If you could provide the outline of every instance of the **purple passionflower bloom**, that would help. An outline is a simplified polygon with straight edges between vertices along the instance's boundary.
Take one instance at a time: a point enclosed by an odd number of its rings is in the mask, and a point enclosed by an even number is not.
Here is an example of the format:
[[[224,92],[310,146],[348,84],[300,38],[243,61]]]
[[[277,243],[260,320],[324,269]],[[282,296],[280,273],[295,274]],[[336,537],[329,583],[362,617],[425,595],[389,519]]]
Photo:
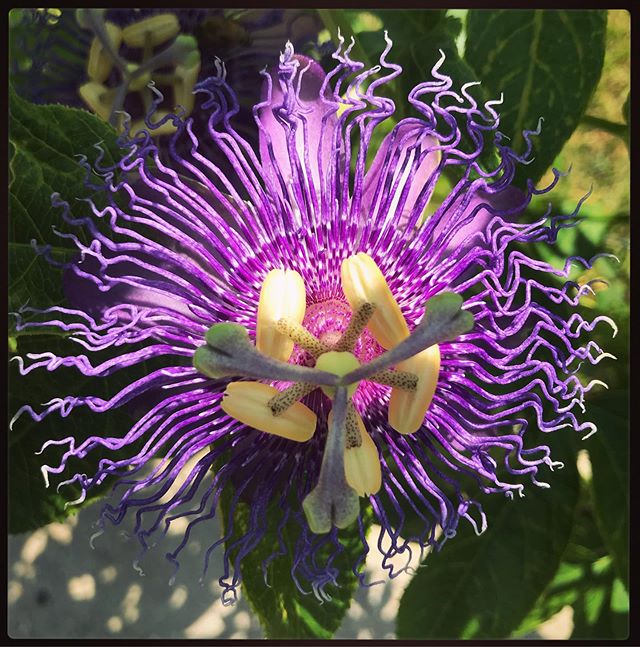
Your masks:
[[[162,364],[110,397],[63,395],[40,409],[21,408],[35,420],[87,406],[99,415],[132,403],[147,410],[120,436],[48,441],[42,451],[66,446],[57,466],[45,465],[42,474],[82,486],[83,495],[112,475],[120,478],[117,503],[104,506],[100,522],[119,524],[128,512],[136,511],[135,532],[144,550],[180,516],[189,520],[184,538],[168,557],[175,563],[194,525],[214,517],[224,487],[232,488],[231,513],[239,502],[249,505],[250,521],[243,530],[226,523],[225,571],[219,580],[228,595],[240,584],[240,560],[264,540],[268,514],[276,516],[281,555],[285,523],[298,529],[290,571],[299,588],[321,595],[336,576],[333,557],[343,550],[339,528],[358,527],[363,551],[352,567],[359,577],[368,548],[362,514],[368,499],[380,532],[378,543],[391,577],[396,574],[387,559],[407,549],[409,540],[438,549],[464,519],[480,533],[487,524],[481,505],[460,484],[470,478],[482,493],[522,494],[525,482],[546,487],[538,472],[555,467],[548,446],[532,446],[526,432],[531,424],[546,433],[566,427],[590,435],[596,427],[575,417],[594,381],[584,386],[574,373],[583,359],[595,363],[605,355],[593,341],[579,341],[603,316],[588,323],[577,311],[563,319],[550,305],[562,303],[572,310],[588,287],[567,282],[570,261],[562,270],[528,256],[519,242],[554,243],[560,229],[576,224],[575,214],[525,221],[524,210],[537,190],[530,183],[525,193],[511,186],[517,166],[526,160],[503,143],[495,101],[478,106],[466,85],[458,91],[440,69],[445,55],[432,68],[433,79],[416,85],[407,98],[416,115],[399,121],[373,154],[370,142],[377,126],[394,114],[394,102],[378,93],[402,71],[387,59],[390,40],[375,69],[352,60],[341,42],[329,73],[287,44],[276,70],[264,73],[262,100],[253,108],[260,146],[256,151],[233,129],[238,103],[220,64],[217,75],[197,85],[208,119],[207,143],[195,136],[191,118],[174,118],[170,164],[163,162],[150,135],[123,140],[128,152],[114,168],[102,169],[108,206],[90,218],[74,218],[71,205],[54,196],[66,222],[84,231],[88,244],[70,233],[81,258],[64,267],[69,306],[39,311],[41,320],[19,321],[18,329],[54,325],[84,348],[79,355],[30,354],[20,361],[20,372],[69,366],[98,379],[152,359]],[[424,212],[440,176],[451,166],[459,169],[459,180],[429,218]],[[69,473],[69,463],[92,452],[103,457],[95,474]],[[495,170],[485,171],[478,162],[488,133],[500,158]],[[236,175],[229,179],[203,146],[219,155]],[[92,363],[84,352],[112,351],[107,361]],[[422,530],[409,530],[408,516],[421,521]],[[182,471],[183,483],[163,498]],[[184,465],[199,456],[185,476]]]

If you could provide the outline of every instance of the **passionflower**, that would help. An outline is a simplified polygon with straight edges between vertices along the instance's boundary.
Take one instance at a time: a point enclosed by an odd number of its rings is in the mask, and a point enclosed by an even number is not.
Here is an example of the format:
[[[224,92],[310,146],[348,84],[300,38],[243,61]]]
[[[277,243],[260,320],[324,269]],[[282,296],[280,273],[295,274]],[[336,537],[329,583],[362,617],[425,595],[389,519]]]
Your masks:
[[[527,221],[525,209],[538,190],[530,183],[524,192],[512,186],[515,170],[529,156],[531,131],[523,133],[529,148],[522,157],[503,143],[495,101],[478,106],[466,84],[458,91],[440,70],[444,54],[432,69],[433,78],[415,87],[406,98],[416,115],[399,120],[374,152],[371,141],[379,125],[394,114],[395,104],[380,92],[403,70],[386,59],[392,42],[372,70],[351,59],[342,39],[329,74],[287,44],[275,70],[264,71],[262,100],[253,108],[260,146],[255,151],[233,127],[238,104],[219,61],[216,75],[195,86],[205,99],[208,143],[194,134],[192,118],[172,117],[171,163],[164,163],[151,136],[122,137],[126,154],[114,168],[94,167],[104,178],[105,209],[93,208],[93,217],[74,218],[70,204],[53,195],[65,221],[84,231],[84,238],[66,232],[79,250],[80,258],[64,267],[69,307],[24,308],[17,327],[55,326],[88,352],[109,357],[92,363],[86,353],[62,357],[43,352],[18,359],[21,373],[70,366],[100,382],[113,373],[149,365],[146,373],[111,396],[62,395],[37,410],[29,404],[20,409],[37,421],[56,413],[64,417],[83,406],[103,415],[134,402],[142,413],[122,435],[44,442],[45,456],[67,446],[56,464],[41,467],[46,480],[80,484],[84,495],[109,477],[118,477],[116,502],[104,506],[100,524],[119,524],[133,510],[142,553],[178,519],[188,520],[183,540],[167,557],[175,563],[194,526],[215,517],[225,487],[232,493],[222,539],[213,542],[207,553],[224,543],[224,572],[218,581],[230,597],[240,582],[240,560],[266,539],[267,515],[277,515],[279,549],[264,564],[290,551],[291,574],[299,588],[323,596],[336,577],[334,562],[343,529],[358,529],[363,552],[352,568],[359,577],[368,547],[362,513],[371,506],[386,569],[396,574],[388,558],[407,549],[409,540],[438,549],[465,519],[480,533],[487,523],[480,502],[471,496],[470,481],[484,494],[522,495],[525,483],[546,487],[538,472],[557,466],[547,446],[532,445],[526,432],[531,425],[546,433],[565,427],[589,435],[596,427],[575,417],[594,381],[584,386],[574,373],[582,360],[596,363],[606,355],[593,341],[580,341],[605,316],[588,323],[577,311],[564,319],[551,304],[575,308],[588,287],[567,282],[568,272],[527,256],[525,243],[553,244],[562,228],[576,225],[575,214]],[[438,206],[428,205],[437,182],[452,169],[458,173],[452,189]],[[95,452],[102,456],[95,474],[73,473],[72,462]],[[488,171],[479,162],[487,140],[497,150],[498,165]],[[235,508],[248,505],[250,522],[239,527],[232,522]],[[215,156],[201,154],[204,145],[233,169],[233,179],[222,172]],[[297,541],[284,540],[285,526],[297,528]]]
[[[258,97],[255,78],[259,71],[277,55],[282,43],[289,39],[299,48],[314,42],[320,29],[319,20],[313,12],[296,9],[146,9],[26,9],[14,19],[12,46],[12,80],[18,92],[36,103],[61,103],[88,109],[115,126],[122,127],[125,112],[132,117],[132,132],[145,127],[144,118],[155,97],[148,85],[151,80],[164,93],[165,101],[156,111],[156,119],[179,110],[186,116],[192,113],[194,106],[193,90],[196,83],[214,73],[215,56],[223,58],[247,121],[252,122],[250,109]],[[152,133],[158,136],[174,132],[170,119]]]

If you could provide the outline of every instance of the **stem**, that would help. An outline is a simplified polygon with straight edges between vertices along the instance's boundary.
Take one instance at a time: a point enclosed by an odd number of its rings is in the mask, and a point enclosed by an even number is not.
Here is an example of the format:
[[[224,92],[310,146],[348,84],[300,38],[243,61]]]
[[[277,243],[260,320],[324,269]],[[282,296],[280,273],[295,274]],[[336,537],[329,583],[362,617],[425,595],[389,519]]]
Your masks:
[[[180,41],[175,41],[167,48],[143,62],[140,65],[131,75],[132,78],[148,72],[152,72],[156,69],[168,65],[173,65],[183,57],[193,51],[193,47]]]
[[[586,127],[603,130],[622,139],[627,143],[629,136],[629,128],[627,124],[609,121],[609,120],[590,115],[584,115],[581,119],[580,123]]]
[[[142,62],[144,63],[152,57],[153,53],[152,35],[150,31],[146,31],[145,34],[144,45],[143,49]]]
[[[124,105],[124,101],[128,92],[128,77],[125,75],[123,82],[117,88],[112,105],[109,119],[109,123],[116,128],[117,125],[116,112],[122,110]]]
[[[101,15],[97,14],[94,9],[87,9],[87,14],[86,14],[90,27],[116,65],[124,76],[126,73],[126,63],[115,50],[112,43],[109,38],[104,26]]]
[[[328,533],[333,525],[339,528],[344,528],[350,525],[357,519],[360,508],[358,495],[346,481],[344,458],[347,429],[347,417],[349,400],[346,387],[337,387],[333,402],[332,419],[328,431],[318,482],[316,486],[303,501],[303,509],[312,532],[319,534]]]

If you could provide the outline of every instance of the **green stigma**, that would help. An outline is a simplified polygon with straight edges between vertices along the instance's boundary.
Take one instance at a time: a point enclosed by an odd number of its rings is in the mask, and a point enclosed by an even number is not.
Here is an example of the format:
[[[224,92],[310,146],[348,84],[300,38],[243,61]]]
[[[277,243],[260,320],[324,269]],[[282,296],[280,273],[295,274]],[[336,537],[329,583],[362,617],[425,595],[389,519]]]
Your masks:
[[[353,353],[345,351],[329,351],[319,355],[314,368],[334,374],[341,377],[359,367],[360,363]],[[352,397],[360,383],[357,381],[347,385],[348,397]],[[322,387],[323,392],[328,396],[333,398],[335,394],[335,388],[331,387]]]

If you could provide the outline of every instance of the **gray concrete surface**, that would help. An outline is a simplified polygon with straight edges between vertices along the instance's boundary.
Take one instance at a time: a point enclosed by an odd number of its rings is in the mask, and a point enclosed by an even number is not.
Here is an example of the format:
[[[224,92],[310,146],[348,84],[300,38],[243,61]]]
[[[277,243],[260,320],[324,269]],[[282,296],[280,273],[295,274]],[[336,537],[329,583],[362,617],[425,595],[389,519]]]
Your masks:
[[[222,606],[216,573],[221,572],[219,554],[214,553],[205,585],[198,584],[202,569],[203,542],[220,531],[215,523],[204,524],[206,535],[195,536],[182,553],[180,570],[172,587],[167,584],[174,570],[164,558],[164,547],[172,548],[179,542],[182,529],[175,525],[165,540],[149,553],[143,564],[145,573],[142,577],[131,565],[138,552],[137,541],[122,538],[118,530],[111,527],[95,541],[95,550],[88,545],[100,506],[92,506],[61,524],[52,524],[35,532],[9,537],[8,630],[12,638],[201,638],[261,639],[264,633],[242,597],[235,606]],[[399,600],[409,580],[406,574],[389,583],[359,590],[336,638],[365,639],[393,639],[395,621]],[[527,638],[568,638],[573,623],[569,606]],[[369,582],[385,578],[374,548],[366,565]]]
[[[95,541],[95,550],[89,544],[99,507],[88,508],[61,524],[53,524],[29,534],[9,537],[8,630],[11,637],[20,638],[263,638],[260,625],[241,596],[236,606],[222,606],[216,573],[220,571],[220,557],[214,554],[205,585],[200,585],[203,545],[197,536],[184,550],[174,586],[167,585],[174,570],[164,558],[163,544],[159,544],[144,561],[144,577],[131,567],[138,551],[137,541],[122,538],[118,530],[111,527]],[[402,576],[392,582],[359,591],[336,637],[394,639],[394,621],[399,600],[408,580]],[[369,577],[380,579],[383,575],[373,558],[368,565]],[[176,545],[180,538],[180,528],[176,527],[167,537],[167,547]],[[220,531],[212,522],[207,529],[209,536]]]

